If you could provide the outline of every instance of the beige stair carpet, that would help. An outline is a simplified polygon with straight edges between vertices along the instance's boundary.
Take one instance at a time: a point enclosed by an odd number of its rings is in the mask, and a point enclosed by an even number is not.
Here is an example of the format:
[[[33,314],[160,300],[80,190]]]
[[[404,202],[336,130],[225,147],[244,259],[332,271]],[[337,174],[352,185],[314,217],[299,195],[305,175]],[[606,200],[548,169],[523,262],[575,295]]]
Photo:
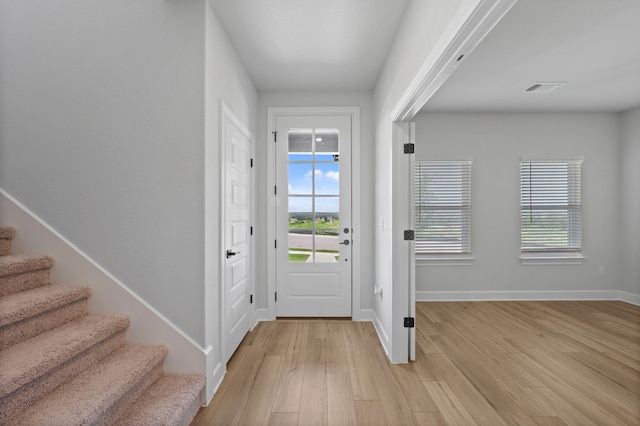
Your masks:
[[[11,240],[17,235],[14,228],[0,227],[0,425],[56,426],[91,425],[141,425],[168,426],[189,425],[200,407],[200,395],[205,383],[204,376],[195,374],[164,374],[162,365],[168,349],[161,345],[135,345],[126,343],[125,333],[129,323],[128,317],[120,315],[93,315],[87,312],[87,300],[91,295],[91,287],[55,284],[49,283],[49,272],[55,261],[49,256],[27,256],[12,253]]]

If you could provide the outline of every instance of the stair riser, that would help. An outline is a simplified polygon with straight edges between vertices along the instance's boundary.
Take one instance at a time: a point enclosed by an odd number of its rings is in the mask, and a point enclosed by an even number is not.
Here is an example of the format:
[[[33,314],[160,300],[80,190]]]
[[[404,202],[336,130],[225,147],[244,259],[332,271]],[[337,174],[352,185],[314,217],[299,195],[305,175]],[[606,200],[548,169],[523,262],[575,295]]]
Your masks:
[[[4,296],[46,285],[49,283],[49,270],[46,269],[0,277],[0,296]]]
[[[191,406],[183,418],[183,419],[179,426],[190,426],[193,420],[199,411],[202,406],[199,395],[193,401]]]
[[[131,402],[136,400],[138,398],[160,377],[163,372],[163,360],[160,360],[158,364],[157,364],[150,370],[115,403],[105,411],[103,413],[92,425],[99,426],[97,425],[104,426],[109,425],[123,413]]]
[[[112,426],[153,426],[163,424],[175,426],[189,426],[201,407],[200,398],[204,384],[204,378],[195,375],[175,374],[163,374],[140,399],[136,400],[128,407],[126,412],[114,422]]]
[[[125,331],[123,330],[104,340],[93,346],[45,375],[33,380],[0,400],[0,406],[4,407],[0,412],[0,424],[4,424],[5,421],[16,415],[24,410],[36,401],[63,383],[96,364],[102,359],[121,347],[125,345]]]
[[[202,391],[205,379],[200,375],[163,375],[163,362],[168,349],[161,345],[131,345],[126,343],[125,334],[130,321],[123,315],[87,315],[87,299],[92,292],[88,286],[50,285],[50,269],[54,264],[54,259],[46,255],[38,256],[13,254],[12,240],[17,233],[12,227],[0,227],[0,343],[0,426],[58,426],[101,425],[152,426],[164,424],[188,426],[199,410],[201,401],[198,393]],[[137,414],[136,420],[131,421],[133,412]]]
[[[0,255],[4,256],[5,255],[11,254],[11,240],[7,239],[0,239]]]
[[[14,238],[16,234],[16,229],[12,227],[7,226],[3,226],[1,227],[0,228],[0,238],[10,240]]]
[[[153,426],[158,425],[189,426],[201,406],[201,393],[205,383],[204,377],[194,375],[174,374],[163,374],[141,398],[131,403],[124,414],[114,422],[112,426]]]
[[[87,314],[87,299],[83,299],[64,306],[18,322],[0,328],[0,350],[6,349],[14,344],[37,335],[45,331],[51,330],[59,326],[81,317]]]

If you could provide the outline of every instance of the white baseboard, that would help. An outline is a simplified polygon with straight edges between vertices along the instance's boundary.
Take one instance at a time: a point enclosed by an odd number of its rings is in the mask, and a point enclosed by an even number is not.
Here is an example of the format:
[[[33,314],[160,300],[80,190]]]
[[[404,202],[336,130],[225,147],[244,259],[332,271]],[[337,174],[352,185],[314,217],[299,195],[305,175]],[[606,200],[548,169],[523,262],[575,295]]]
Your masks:
[[[361,321],[371,321],[373,324],[381,344],[388,357],[390,353],[389,339],[387,334],[379,318],[376,313],[373,309],[361,309]]]
[[[623,291],[620,291],[620,300],[625,302],[639,306],[640,306],[640,294],[635,294]]]
[[[354,321],[365,322],[375,322],[376,315],[374,311],[371,309],[361,309],[358,316],[353,318]]]
[[[263,321],[270,321],[274,319],[270,317],[268,313],[268,309],[266,308],[261,308],[256,310],[257,320],[258,322]]]
[[[461,291],[452,291],[448,292],[436,291],[416,291],[416,301],[531,301],[574,300],[621,300],[620,291],[614,290],[588,290],[586,291],[477,291],[473,292]]]
[[[226,363],[219,362],[215,365],[207,365],[207,369],[210,373],[206,378],[206,382],[204,391],[201,397],[202,406],[206,406],[212,401],[213,397],[219,388],[226,374]],[[212,357],[207,358],[211,363]],[[208,352],[213,352],[210,347]]]
[[[163,344],[169,348],[169,353],[164,363],[165,371],[173,373],[197,373],[206,375],[208,382],[213,373],[207,374],[207,356],[212,352],[203,348],[170,321],[69,241],[36,215],[0,188],[0,225],[17,228],[17,234],[12,243],[14,253],[52,256],[56,262],[51,271],[51,281],[55,283],[86,284],[92,288],[92,294],[88,303],[89,312],[99,314],[127,314],[132,322],[126,332],[127,342],[146,344]]]

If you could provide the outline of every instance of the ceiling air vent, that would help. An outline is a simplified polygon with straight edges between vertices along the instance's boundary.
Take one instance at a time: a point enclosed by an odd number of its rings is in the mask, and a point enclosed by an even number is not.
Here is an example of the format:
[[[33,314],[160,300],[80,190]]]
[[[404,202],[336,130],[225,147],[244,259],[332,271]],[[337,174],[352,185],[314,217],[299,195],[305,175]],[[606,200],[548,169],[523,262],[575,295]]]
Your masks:
[[[566,84],[566,82],[538,82],[540,83],[535,83],[523,91],[525,93],[548,93]]]

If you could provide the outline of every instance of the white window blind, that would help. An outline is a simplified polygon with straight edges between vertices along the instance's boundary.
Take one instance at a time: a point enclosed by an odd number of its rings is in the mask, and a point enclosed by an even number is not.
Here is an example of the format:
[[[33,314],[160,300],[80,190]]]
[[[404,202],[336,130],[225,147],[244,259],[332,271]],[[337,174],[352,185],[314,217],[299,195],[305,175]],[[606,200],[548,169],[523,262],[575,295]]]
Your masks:
[[[470,254],[471,250],[470,238],[471,234],[471,161],[425,161],[416,163],[415,170],[415,213],[416,217],[415,242],[416,254]]]
[[[581,161],[522,161],[521,169],[521,252],[581,252]]]

